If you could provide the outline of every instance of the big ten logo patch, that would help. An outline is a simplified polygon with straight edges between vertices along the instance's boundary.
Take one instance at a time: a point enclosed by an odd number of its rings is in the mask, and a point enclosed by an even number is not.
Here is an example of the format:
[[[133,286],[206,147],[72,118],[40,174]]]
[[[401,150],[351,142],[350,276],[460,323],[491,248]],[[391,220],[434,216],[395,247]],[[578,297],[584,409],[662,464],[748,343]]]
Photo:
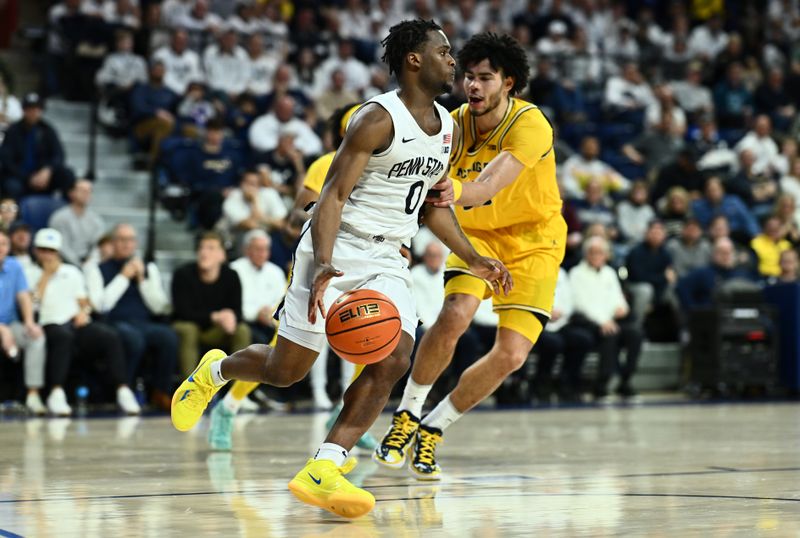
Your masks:
[[[341,324],[358,318],[363,319],[367,319],[380,316],[380,306],[376,303],[366,303],[368,304],[363,304],[356,307],[352,307],[344,311],[338,313]]]

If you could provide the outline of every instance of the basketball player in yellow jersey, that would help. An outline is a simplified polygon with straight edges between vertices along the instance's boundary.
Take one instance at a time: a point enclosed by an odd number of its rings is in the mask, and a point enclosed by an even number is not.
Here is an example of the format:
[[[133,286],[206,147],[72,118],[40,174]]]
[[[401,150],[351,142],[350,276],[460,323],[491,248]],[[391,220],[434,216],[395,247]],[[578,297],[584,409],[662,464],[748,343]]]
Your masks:
[[[436,322],[423,336],[400,405],[394,414],[391,427],[372,457],[380,464],[396,469],[405,464],[407,446],[411,445],[409,468],[412,475],[423,480],[439,480],[441,471],[435,460],[435,450],[446,428],[491,393],[513,372],[523,365],[550,316],[559,269],[564,253],[567,226],[561,216],[561,201],[556,181],[553,130],[548,120],[535,105],[513,97],[528,81],[528,66],[524,50],[509,36],[484,33],[472,37],[458,54],[459,67],[465,72],[464,89],[469,101],[452,113],[461,134],[451,155],[449,179],[439,183],[443,193],[434,205],[444,205],[456,198],[456,216],[465,233],[481,255],[503,258],[514,280],[514,289],[506,296],[494,295],[493,305],[500,318],[494,347],[463,373],[455,389],[420,421],[423,404],[433,384],[451,361],[457,341],[469,325],[481,301],[493,295],[486,282],[471,274],[464,261],[451,253],[446,264],[445,302]]]
[[[361,105],[360,103],[345,106],[335,111],[329,119],[327,126],[331,133],[334,150],[316,159],[308,168],[302,190],[297,194],[294,205],[295,209],[304,210],[309,204],[318,200],[325,179],[336,152],[343,139],[348,122]],[[246,397],[258,387],[260,383],[241,381],[236,381],[220,403],[213,408],[210,415],[210,425],[208,433],[208,443],[213,450],[228,451],[232,449],[232,429],[234,419]],[[371,451],[378,443],[369,432],[365,432],[355,445]],[[328,428],[331,427],[341,409],[340,403],[332,412],[328,422]],[[269,344],[274,347],[277,341],[277,330]],[[357,367],[353,380],[359,374],[363,366]]]

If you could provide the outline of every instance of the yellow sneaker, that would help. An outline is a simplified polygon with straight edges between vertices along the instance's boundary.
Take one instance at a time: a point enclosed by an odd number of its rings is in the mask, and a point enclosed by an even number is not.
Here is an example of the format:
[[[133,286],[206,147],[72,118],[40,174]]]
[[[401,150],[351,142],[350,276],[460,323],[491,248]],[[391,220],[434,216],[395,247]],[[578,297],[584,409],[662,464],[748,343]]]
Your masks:
[[[436,428],[428,427],[422,423],[417,430],[416,437],[412,454],[412,460],[409,466],[409,472],[419,480],[437,481],[441,479],[441,469],[435,460],[435,450],[437,445],[442,442],[442,431]]]
[[[198,422],[211,399],[221,387],[215,387],[211,377],[210,365],[214,362],[228,356],[224,351],[217,349],[212,349],[205,354],[195,370],[178,388],[173,396],[171,404],[171,417],[174,427],[180,431],[188,431]]]
[[[401,411],[396,411],[393,415],[392,424],[381,442],[376,448],[372,455],[374,461],[386,467],[397,469],[402,468],[406,461],[406,453],[414,439],[414,436],[420,423],[419,419],[406,410]]]
[[[356,466],[357,462],[355,458],[348,458],[342,467],[337,467],[331,460],[319,460],[309,459],[306,465],[288,484],[288,488],[300,501],[326,510],[340,516],[348,518],[356,518],[364,515],[371,511],[375,504],[375,500],[372,494],[351,484],[344,476]]]

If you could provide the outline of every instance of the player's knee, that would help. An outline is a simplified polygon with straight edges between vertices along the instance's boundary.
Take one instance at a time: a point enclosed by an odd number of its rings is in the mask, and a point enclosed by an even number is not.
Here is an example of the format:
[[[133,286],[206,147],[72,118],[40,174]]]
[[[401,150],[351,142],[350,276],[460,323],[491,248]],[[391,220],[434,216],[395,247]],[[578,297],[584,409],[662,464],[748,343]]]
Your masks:
[[[444,338],[449,338],[456,340],[467,330],[472,320],[472,313],[457,301],[447,298],[438,316],[436,324]]]
[[[496,358],[495,363],[500,371],[508,375],[520,369],[527,361],[529,354],[527,350],[518,348],[505,347],[501,346],[496,348]]]
[[[393,384],[402,377],[409,370],[411,363],[409,356],[406,354],[393,354],[384,360],[384,364],[386,372],[386,376]]]

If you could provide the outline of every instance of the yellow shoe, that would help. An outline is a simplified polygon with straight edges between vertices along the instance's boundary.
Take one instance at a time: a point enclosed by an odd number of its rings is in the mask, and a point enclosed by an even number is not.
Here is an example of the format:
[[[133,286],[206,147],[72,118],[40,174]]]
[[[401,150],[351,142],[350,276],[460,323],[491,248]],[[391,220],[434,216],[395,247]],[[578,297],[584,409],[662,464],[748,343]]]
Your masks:
[[[406,453],[413,442],[415,434],[420,424],[420,420],[406,410],[401,411],[396,411],[393,415],[392,424],[381,442],[375,449],[372,455],[373,460],[377,463],[389,468],[398,469],[402,468],[406,462]]]
[[[356,518],[364,515],[371,511],[375,504],[375,500],[372,494],[351,484],[343,475],[351,471],[357,463],[355,458],[348,458],[342,467],[337,467],[331,460],[319,460],[309,459],[306,465],[288,484],[289,490],[302,502],[325,509],[337,515],[348,518]]]
[[[435,451],[438,444],[442,442],[442,431],[436,428],[428,427],[421,423],[416,434],[416,439],[412,454],[412,460],[409,466],[409,470],[413,476],[420,480],[436,481],[441,480],[441,467],[436,463],[435,456]]]
[[[211,377],[210,364],[224,358],[228,355],[223,351],[218,349],[212,349],[205,354],[195,370],[178,388],[173,396],[171,404],[171,417],[174,427],[180,431],[188,431],[198,422],[211,399],[221,387],[215,387]]]

